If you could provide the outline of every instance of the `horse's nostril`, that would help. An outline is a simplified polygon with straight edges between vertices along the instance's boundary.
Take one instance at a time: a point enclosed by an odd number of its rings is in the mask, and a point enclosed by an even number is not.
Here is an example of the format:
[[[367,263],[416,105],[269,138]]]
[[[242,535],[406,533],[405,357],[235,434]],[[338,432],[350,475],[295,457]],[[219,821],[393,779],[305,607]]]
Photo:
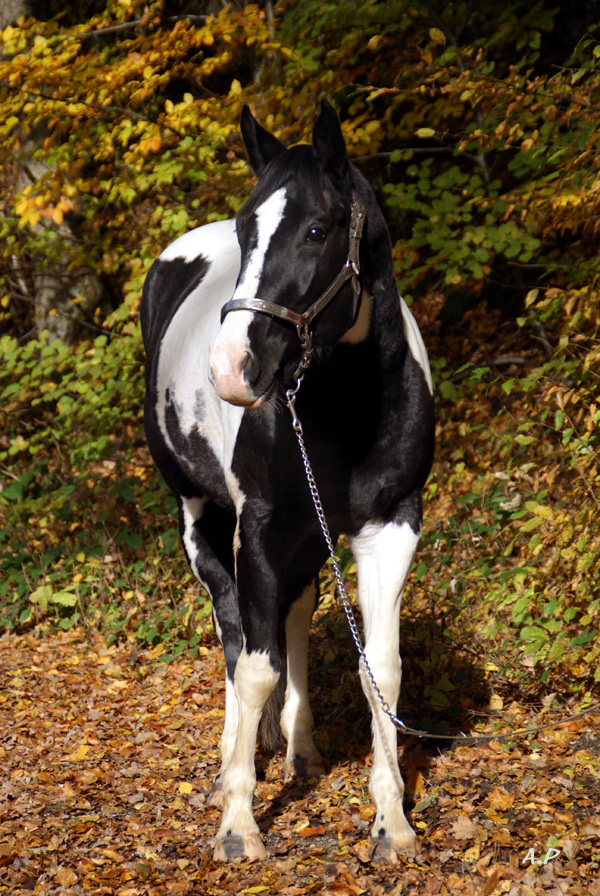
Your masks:
[[[251,386],[255,385],[259,381],[261,369],[259,361],[256,355],[252,351],[247,351],[242,366],[243,375],[247,383]]]

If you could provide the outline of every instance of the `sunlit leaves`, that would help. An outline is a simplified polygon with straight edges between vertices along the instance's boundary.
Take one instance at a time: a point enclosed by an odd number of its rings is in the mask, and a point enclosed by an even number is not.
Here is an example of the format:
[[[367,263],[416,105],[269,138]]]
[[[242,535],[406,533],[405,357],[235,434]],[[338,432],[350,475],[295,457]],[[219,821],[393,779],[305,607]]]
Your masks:
[[[17,338],[3,342],[2,396],[9,420],[0,440],[0,461],[7,469],[0,503],[10,522],[2,530],[14,582],[11,624],[39,618],[73,619],[78,607],[31,603],[28,596],[42,586],[61,594],[75,572],[58,549],[68,536],[89,553],[96,533],[82,518],[87,513],[112,532],[99,535],[130,556],[151,556],[120,477],[142,450],[142,367],[137,316],[143,280],[157,252],[187,229],[237,212],[252,184],[237,131],[241,106],[249,101],[265,125],[289,142],[308,138],[319,101],[328,95],[339,109],[350,154],[374,184],[391,229],[397,282],[416,306],[431,351],[439,410],[440,465],[428,487],[431,537],[418,564],[417,585],[457,613],[458,627],[477,623],[487,649],[512,657],[512,677],[595,659],[581,632],[598,626],[590,579],[600,548],[590,525],[598,505],[598,335],[600,323],[596,242],[600,206],[597,165],[598,52],[590,31],[562,70],[543,63],[544,43],[557,11],[521,1],[491,11],[464,3],[431,6],[436,16],[408,3],[291,4],[271,23],[261,7],[231,8],[201,21],[161,15],[160,4],[113,0],[84,24],[26,20],[2,32],[0,145],[2,290],[0,319]],[[77,284],[68,303],[86,338],[70,347],[36,338],[29,277],[51,270],[67,285],[82,271],[95,270],[110,286],[110,301],[91,303]],[[140,590],[148,612],[134,630],[140,642],[172,638],[182,619],[153,605],[137,568],[135,584],[115,586],[102,566],[111,609],[104,617],[118,639],[130,624],[120,595]],[[476,304],[483,298],[504,307],[505,296],[518,307],[516,323]],[[160,550],[179,557],[173,522],[164,519]],[[141,485],[146,526],[163,493]],[[432,649],[433,677],[455,684]],[[21,569],[27,555],[39,556],[28,583]],[[431,698],[442,704],[447,693],[432,682]],[[197,636],[198,621],[185,635],[184,646]],[[450,335],[450,325],[459,323],[466,336]],[[82,595],[96,601],[90,581]]]

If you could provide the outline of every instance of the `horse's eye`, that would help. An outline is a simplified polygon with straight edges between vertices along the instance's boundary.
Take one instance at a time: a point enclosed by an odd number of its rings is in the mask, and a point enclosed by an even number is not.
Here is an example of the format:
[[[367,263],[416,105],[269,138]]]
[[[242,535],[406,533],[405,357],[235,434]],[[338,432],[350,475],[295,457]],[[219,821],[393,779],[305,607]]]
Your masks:
[[[307,239],[314,242],[320,242],[324,240],[326,235],[324,230],[318,226],[314,226],[309,229],[307,235]]]

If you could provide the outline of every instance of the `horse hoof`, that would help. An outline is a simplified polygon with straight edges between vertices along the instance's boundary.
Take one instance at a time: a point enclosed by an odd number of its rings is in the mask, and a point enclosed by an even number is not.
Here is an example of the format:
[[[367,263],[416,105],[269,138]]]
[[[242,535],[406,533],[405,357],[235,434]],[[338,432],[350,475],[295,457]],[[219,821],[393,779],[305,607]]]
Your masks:
[[[318,778],[326,774],[323,762],[320,756],[308,758],[297,755],[290,761],[286,761],[283,767],[283,780],[285,784],[299,778],[304,779]]]
[[[229,834],[221,838],[217,838],[213,854],[214,861],[221,862],[229,862],[246,858],[250,860],[263,860],[268,858],[268,854],[259,834],[252,834],[244,836],[232,834]]]
[[[418,852],[418,839],[411,830],[410,834],[393,837],[388,836],[377,838],[371,840],[371,861],[375,864],[381,864],[394,865],[398,863],[401,857],[406,858],[415,858]]]

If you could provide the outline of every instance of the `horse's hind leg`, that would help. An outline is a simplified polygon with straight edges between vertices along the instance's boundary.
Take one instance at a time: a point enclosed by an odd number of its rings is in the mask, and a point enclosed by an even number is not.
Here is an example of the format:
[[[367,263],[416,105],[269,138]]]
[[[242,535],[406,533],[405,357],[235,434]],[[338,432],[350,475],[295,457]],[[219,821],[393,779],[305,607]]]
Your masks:
[[[304,588],[300,596],[291,606],[286,621],[287,679],[284,706],[281,715],[281,728],[287,743],[287,752],[284,767],[284,781],[289,781],[296,777],[310,778],[319,776],[324,773],[323,762],[313,740],[313,720],[308,697],[308,645],[310,624],[318,596],[317,581],[314,580]]]
[[[365,634],[365,655],[378,688],[392,712],[396,712],[401,680],[401,664],[399,652],[399,618],[402,591],[419,538],[408,523],[404,523],[369,524],[351,541],[357,564],[359,601],[363,615]],[[405,818],[403,807],[404,784],[398,766],[396,728],[381,706],[361,660],[360,665],[361,684],[372,710],[373,762],[369,788],[377,811],[371,834],[375,860],[394,862],[398,853],[413,855],[417,845],[416,836]]]

